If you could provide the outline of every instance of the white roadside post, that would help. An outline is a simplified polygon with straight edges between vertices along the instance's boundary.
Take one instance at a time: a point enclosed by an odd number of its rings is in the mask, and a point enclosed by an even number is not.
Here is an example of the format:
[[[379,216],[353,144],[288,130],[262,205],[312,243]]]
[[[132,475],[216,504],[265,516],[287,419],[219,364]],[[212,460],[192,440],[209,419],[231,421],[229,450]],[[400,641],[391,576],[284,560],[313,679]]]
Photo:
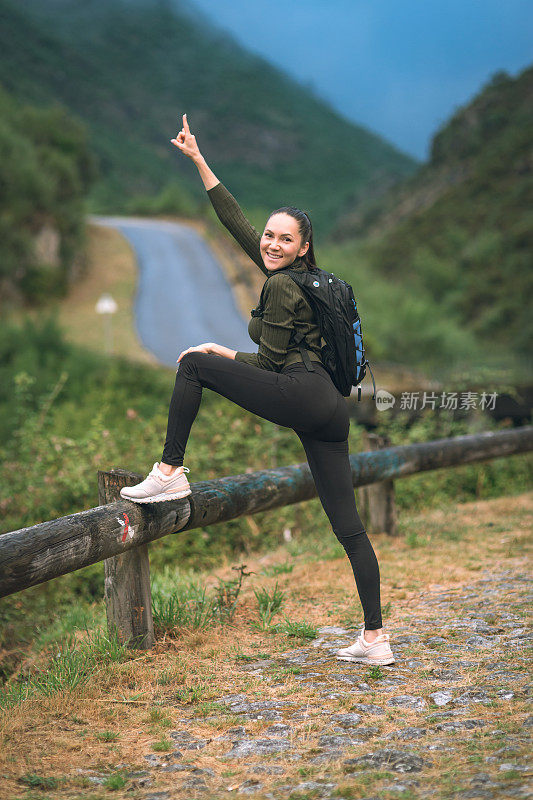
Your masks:
[[[100,297],[97,302],[95,307],[96,313],[102,315],[104,326],[105,350],[106,354],[113,354],[113,348],[112,315],[117,312],[118,307],[116,302],[112,296],[108,293],[104,293]]]

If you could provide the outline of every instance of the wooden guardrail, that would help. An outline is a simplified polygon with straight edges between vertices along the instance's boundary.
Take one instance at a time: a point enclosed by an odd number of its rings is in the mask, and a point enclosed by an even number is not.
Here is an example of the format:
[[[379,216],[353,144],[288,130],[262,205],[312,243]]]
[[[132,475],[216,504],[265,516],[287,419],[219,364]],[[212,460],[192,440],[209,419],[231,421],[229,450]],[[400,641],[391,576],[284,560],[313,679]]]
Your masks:
[[[185,499],[154,504],[141,505],[122,500],[119,496],[121,486],[137,483],[143,476],[121,470],[99,473],[99,507],[0,535],[0,598],[100,561],[105,561],[105,595],[109,626],[117,629],[122,639],[142,648],[153,645],[148,552],[148,543],[168,535],[311,499],[317,494],[308,464],[289,466],[191,484],[192,494]],[[533,451],[533,425],[516,429],[468,435],[350,455],[354,488],[432,470]]]

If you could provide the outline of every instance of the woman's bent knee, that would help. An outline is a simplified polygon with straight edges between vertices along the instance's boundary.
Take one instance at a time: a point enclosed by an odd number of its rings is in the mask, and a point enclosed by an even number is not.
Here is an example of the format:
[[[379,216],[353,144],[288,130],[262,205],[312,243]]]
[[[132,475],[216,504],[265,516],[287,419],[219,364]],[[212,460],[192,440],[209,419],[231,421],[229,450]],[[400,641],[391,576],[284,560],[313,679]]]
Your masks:
[[[187,376],[187,375],[196,374],[198,367],[201,363],[203,358],[209,355],[198,351],[194,351],[185,354],[181,359],[179,364],[178,373]]]

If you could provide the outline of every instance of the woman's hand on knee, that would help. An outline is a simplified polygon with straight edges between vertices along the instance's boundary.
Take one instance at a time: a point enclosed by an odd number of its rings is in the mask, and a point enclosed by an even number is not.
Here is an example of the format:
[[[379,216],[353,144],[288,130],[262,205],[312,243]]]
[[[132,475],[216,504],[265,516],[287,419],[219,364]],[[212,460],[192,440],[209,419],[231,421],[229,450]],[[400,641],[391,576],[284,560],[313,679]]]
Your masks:
[[[185,355],[192,352],[215,353],[217,352],[216,348],[219,346],[214,343],[211,342],[191,347],[181,352],[176,362],[179,363],[183,357]]]
[[[181,352],[177,360],[178,365],[185,354],[193,352],[199,352],[215,354],[227,358],[234,360],[236,355],[237,351],[215,343],[209,342],[197,346],[191,347]]]

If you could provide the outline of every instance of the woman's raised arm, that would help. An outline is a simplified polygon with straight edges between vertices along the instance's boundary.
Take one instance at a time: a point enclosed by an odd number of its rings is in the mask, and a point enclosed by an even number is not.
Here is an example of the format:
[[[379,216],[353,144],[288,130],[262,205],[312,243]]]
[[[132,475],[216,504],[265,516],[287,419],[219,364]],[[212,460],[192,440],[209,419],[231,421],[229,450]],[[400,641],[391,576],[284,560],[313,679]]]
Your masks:
[[[207,191],[217,185],[219,181],[207,164],[200,151],[194,135],[191,135],[186,114],[183,114],[183,128],[171,142],[195,163],[205,187]]]
[[[207,164],[199,149],[194,135],[190,133],[186,114],[183,114],[183,128],[171,142],[195,163],[216,213],[222,223],[227,229],[246,253],[265,275],[269,275],[260,253],[260,235],[246,218],[235,198],[217,178]]]

